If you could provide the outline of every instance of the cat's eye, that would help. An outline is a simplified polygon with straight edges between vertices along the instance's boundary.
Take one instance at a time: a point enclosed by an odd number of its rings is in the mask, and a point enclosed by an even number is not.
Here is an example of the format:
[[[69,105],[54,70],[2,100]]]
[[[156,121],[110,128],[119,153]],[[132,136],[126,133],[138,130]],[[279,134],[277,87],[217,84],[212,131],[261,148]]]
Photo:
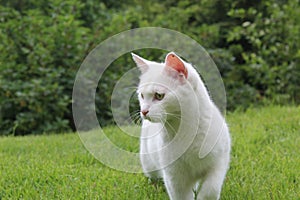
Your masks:
[[[159,101],[163,99],[165,95],[166,94],[155,93],[154,95],[154,99],[156,100],[160,100]]]
[[[144,96],[141,92],[141,98],[144,99]]]

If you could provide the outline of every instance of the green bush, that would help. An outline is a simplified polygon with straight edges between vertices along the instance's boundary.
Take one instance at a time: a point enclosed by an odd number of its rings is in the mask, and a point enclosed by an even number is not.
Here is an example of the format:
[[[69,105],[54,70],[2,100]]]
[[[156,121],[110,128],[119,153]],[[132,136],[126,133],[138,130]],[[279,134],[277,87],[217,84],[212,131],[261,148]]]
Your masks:
[[[81,26],[82,22],[74,18],[77,14],[67,13],[62,10],[49,16],[45,15],[38,8],[20,12],[11,8],[0,7],[1,18],[0,31],[0,49],[1,53],[0,76],[1,81],[0,88],[0,101],[1,105],[0,128],[2,134],[14,134],[41,133],[53,131],[58,132],[63,130],[70,129],[72,120],[71,107],[71,98],[73,81],[77,70],[84,55],[87,51],[90,38],[88,29]],[[54,7],[50,9],[62,9],[59,7]],[[63,9],[70,9],[67,5]]]
[[[149,26],[157,26],[177,30],[193,38],[206,48],[212,56],[220,70],[226,88],[228,101],[228,108],[232,110],[238,107],[246,108],[252,104],[278,103],[283,104],[292,102],[299,104],[300,100],[299,84],[300,80],[300,9],[299,0],[274,0],[260,1],[216,0],[206,1],[187,0],[179,1],[172,0],[162,1],[111,1],[105,0],[100,3],[94,0],[45,0],[37,1],[33,0],[23,1],[14,0],[8,1],[0,0],[0,135],[14,134],[21,135],[32,133],[57,132],[74,128],[71,108],[72,102],[71,98],[73,85],[76,73],[82,61],[92,48],[105,39],[115,34],[128,29]],[[129,55],[125,55],[114,62],[105,75],[97,90],[96,99],[96,106],[98,118],[102,125],[113,123],[110,107],[111,93],[115,83],[121,75],[134,65]],[[137,52],[150,59],[158,59],[161,52],[150,50]],[[131,111],[135,108],[136,102],[131,105]]]
[[[230,86],[237,89],[240,84],[251,88],[255,101],[265,101],[269,102],[270,100],[274,103],[300,102],[299,90],[300,76],[300,20],[300,6],[298,0],[280,1],[272,0],[262,1],[257,7],[239,8],[233,7],[227,14],[238,22],[232,29],[228,31],[227,37],[228,49],[235,59],[233,65],[237,68],[230,71],[228,75],[229,79],[225,79]],[[250,93],[241,86],[242,93]],[[230,106],[234,102],[229,102]],[[235,81],[231,83],[230,79]]]

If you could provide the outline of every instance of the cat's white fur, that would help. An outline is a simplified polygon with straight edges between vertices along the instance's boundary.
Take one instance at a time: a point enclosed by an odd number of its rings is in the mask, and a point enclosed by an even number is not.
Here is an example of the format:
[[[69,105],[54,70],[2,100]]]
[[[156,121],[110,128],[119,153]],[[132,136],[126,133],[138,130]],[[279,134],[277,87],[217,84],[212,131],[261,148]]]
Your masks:
[[[146,60],[134,54],[132,54],[134,60],[142,73],[138,90],[141,113],[143,120],[140,142],[140,156],[143,169],[146,175],[152,178],[162,177],[168,193],[171,200],[193,200],[195,191],[198,190],[197,199],[219,199],[222,186],[229,165],[230,157],[230,138],[228,128],[222,115],[212,101],[200,77],[195,69],[188,63],[179,58],[175,53],[171,52],[166,57],[165,63],[158,63]],[[175,56],[176,62],[182,62],[187,71],[187,77],[182,72],[167,66],[167,60],[170,55]],[[155,93],[164,94],[163,99],[159,100],[155,99]],[[142,114],[142,111],[147,114]]]

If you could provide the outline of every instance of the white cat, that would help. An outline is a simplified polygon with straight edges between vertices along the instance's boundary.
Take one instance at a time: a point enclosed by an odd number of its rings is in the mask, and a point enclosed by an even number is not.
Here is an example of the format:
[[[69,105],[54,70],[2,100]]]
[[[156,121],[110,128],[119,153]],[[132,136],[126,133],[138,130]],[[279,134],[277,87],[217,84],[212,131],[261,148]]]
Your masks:
[[[141,114],[143,121],[140,142],[140,157],[144,173],[151,178],[155,178],[162,177],[169,196],[171,200],[191,200],[195,198],[194,193],[198,191],[197,199],[219,199],[222,186],[229,165],[230,157],[230,140],[229,131],[224,119],[210,98],[208,93],[196,70],[190,64],[185,62],[179,57],[175,53],[171,52],[166,57],[164,63],[158,63],[146,60],[134,54],[132,54],[134,60],[142,73],[138,90]]]

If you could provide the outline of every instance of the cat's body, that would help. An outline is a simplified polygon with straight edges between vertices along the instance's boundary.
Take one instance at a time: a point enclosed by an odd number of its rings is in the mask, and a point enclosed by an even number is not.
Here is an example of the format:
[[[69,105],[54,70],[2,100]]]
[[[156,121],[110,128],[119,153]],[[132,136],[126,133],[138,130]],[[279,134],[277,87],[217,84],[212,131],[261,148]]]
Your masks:
[[[195,69],[189,64],[180,59],[176,54],[171,52],[166,57],[165,63],[157,63],[146,60],[133,54],[133,58],[142,72],[141,80],[138,89],[141,111],[141,115],[143,119],[140,148],[140,156],[143,169],[146,175],[152,178],[163,178],[170,199],[175,200],[186,200],[193,199],[194,190],[196,190],[200,187],[197,199],[219,199],[222,186],[229,164],[230,156],[230,141],[229,132],[224,119],[216,107],[211,100],[204,85]]]

